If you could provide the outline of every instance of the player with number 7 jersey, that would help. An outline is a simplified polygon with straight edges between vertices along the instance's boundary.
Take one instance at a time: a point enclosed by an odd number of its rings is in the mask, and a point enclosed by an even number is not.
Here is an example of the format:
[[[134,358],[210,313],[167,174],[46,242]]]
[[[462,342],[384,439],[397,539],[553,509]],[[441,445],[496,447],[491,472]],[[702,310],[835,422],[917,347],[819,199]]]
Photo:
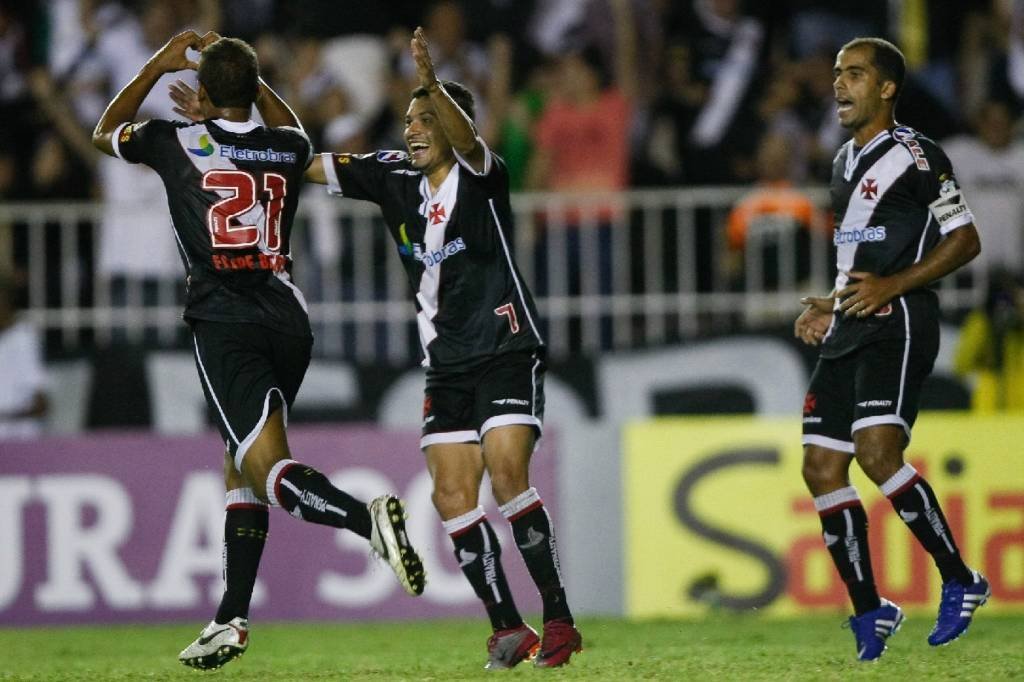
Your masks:
[[[532,297],[514,262],[508,170],[501,158],[492,153],[473,126],[473,95],[459,83],[437,80],[424,33],[418,28],[409,44],[420,86],[411,93],[404,130],[407,151],[380,151],[370,155],[325,154],[307,170],[306,179],[327,185],[330,193],[379,204],[414,292],[419,332],[427,368],[421,444],[434,485],[432,500],[452,541],[457,562],[487,611],[493,632],[487,643],[487,669],[506,669],[533,658],[537,667],[561,667],[583,647],[564,590],[553,523],[536,488],[530,486],[529,463],[541,431],[544,412],[545,350]],[[478,500],[483,471],[487,470],[500,513],[509,521],[515,542],[543,601],[543,639],[520,616],[502,568],[500,544]]]

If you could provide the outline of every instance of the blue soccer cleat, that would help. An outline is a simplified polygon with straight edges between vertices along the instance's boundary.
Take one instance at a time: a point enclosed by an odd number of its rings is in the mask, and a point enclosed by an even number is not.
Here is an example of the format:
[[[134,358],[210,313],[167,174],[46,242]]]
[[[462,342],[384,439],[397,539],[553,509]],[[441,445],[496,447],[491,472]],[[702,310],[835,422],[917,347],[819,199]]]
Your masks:
[[[881,599],[881,607],[860,615],[849,617],[849,627],[853,631],[856,641],[858,661],[874,661],[880,658],[886,649],[886,640],[898,630],[904,620],[904,615],[899,606],[885,599]]]
[[[928,643],[933,646],[945,645],[956,639],[966,631],[970,624],[976,609],[986,603],[991,594],[989,583],[979,572],[972,571],[974,582],[970,585],[964,586],[954,580],[943,583],[941,600],[935,626],[928,637]]]

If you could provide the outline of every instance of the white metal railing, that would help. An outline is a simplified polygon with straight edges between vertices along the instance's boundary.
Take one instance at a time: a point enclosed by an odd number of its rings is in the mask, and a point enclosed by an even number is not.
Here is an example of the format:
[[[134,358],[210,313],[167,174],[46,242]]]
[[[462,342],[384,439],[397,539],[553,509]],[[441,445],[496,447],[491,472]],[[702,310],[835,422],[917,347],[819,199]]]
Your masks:
[[[512,196],[517,222],[513,245],[521,272],[534,291],[552,356],[661,345],[712,333],[789,322],[798,311],[800,295],[830,290],[834,255],[825,232],[805,234],[807,262],[801,265],[795,257],[800,229],[793,222],[776,221],[772,229],[752,229],[739,270],[730,272],[725,227],[728,212],[750,187],[641,190],[600,196],[527,193]],[[90,203],[9,203],[0,206],[0,259],[8,259],[28,273],[28,315],[48,333],[48,341],[71,351],[106,345],[115,339],[169,346],[181,341],[181,277],[117,281],[97,272],[102,206]],[[301,204],[292,243],[295,281],[306,294],[321,356],[403,364],[415,360],[419,352],[407,280],[376,207],[368,203],[330,198],[317,188],[307,188]],[[940,294],[947,309],[961,312],[983,301],[984,278],[950,278],[943,282]],[[826,206],[827,190],[813,187],[806,192],[819,206]]]

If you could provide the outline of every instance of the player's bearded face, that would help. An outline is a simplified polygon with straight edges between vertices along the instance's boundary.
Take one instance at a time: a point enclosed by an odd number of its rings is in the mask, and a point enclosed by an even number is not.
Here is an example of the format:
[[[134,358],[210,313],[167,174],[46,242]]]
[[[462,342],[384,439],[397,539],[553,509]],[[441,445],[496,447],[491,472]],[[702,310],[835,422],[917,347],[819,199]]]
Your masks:
[[[861,128],[875,118],[882,106],[881,92],[883,84],[871,60],[870,48],[856,47],[839,52],[834,69],[835,77],[833,85],[837,107],[837,113],[840,124],[845,128],[855,130]]]
[[[427,97],[419,97],[412,101],[407,112],[404,136],[410,157],[410,162],[414,167],[427,173],[441,165],[452,162],[454,158],[451,145]]]

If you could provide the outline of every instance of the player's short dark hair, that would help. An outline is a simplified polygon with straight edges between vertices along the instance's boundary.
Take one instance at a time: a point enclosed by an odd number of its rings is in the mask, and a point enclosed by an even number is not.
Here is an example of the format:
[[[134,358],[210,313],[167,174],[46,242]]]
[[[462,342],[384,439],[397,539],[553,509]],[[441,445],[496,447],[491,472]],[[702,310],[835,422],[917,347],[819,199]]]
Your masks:
[[[255,50],[245,41],[235,38],[220,38],[202,51],[197,72],[198,81],[203,85],[212,104],[218,107],[248,107],[253,104],[257,97],[259,89],[259,66]]]
[[[448,80],[439,81],[444,89],[468,117],[471,121],[475,121],[475,102],[472,93],[463,85],[457,82]],[[429,93],[427,89],[423,87],[418,87],[412,93],[412,98],[417,99],[423,97],[429,97]]]
[[[904,55],[896,45],[884,39],[875,37],[862,37],[851,40],[840,49],[845,50],[849,48],[868,46],[872,47],[872,62],[884,80],[892,81],[896,86],[896,92],[893,98],[894,105],[902,91],[906,73],[906,63]]]

